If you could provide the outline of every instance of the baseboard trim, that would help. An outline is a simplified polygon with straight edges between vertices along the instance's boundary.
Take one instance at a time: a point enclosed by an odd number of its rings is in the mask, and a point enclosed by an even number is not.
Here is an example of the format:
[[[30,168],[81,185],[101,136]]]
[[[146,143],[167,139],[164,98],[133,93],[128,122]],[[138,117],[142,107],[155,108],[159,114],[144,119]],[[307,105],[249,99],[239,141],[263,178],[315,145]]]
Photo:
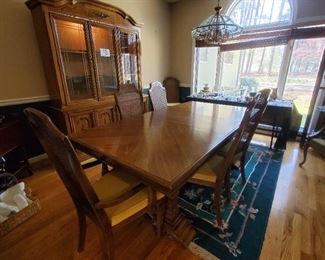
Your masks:
[[[180,87],[190,88],[191,86],[191,84],[189,83],[180,83]]]
[[[45,96],[27,97],[25,98],[9,99],[0,100],[0,107],[8,106],[13,105],[17,105],[30,103],[41,102],[50,100],[50,96],[48,95],[43,95]]]

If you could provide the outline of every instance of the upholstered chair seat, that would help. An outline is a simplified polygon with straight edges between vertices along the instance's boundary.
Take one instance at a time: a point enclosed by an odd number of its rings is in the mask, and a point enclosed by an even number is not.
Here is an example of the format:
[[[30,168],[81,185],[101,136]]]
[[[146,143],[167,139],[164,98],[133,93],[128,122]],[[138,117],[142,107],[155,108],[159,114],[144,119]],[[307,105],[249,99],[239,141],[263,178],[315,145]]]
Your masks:
[[[99,199],[98,206],[101,203],[105,203],[105,201],[112,201],[116,198],[118,198],[132,189],[136,187],[141,184],[137,179],[126,172],[119,170],[117,171],[113,171],[103,176],[96,182],[92,184],[93,187]],[[114,226],[129,218],[139,212],[145,209],[149,204],[149,195],[150,191],[145,187],[131,197],[113,206],[108,207],[104,208],[107,215],[111,222],[112,226]],[[159,200],[165,196],[161,193],[157,191],[157,200]]]
[[[216,173],[222,166],[224,162],[224,157],[218,155],[214,155],[198,169],[192,177],[190,182],[196,182],[200,184],[206,183],[204,184],[207,186],[214,186],[217,180],[218,176]]]

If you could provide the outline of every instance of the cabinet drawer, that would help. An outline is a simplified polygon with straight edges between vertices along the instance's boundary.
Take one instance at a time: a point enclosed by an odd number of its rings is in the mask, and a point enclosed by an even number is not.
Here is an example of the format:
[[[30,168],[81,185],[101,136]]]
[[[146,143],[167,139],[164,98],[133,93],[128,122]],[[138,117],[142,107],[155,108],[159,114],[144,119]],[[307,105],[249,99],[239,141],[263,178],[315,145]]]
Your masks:
[[[86,129],[88,129],[94,127],[94,121],[93,112],[91,111],[85,111],[87,112],[73,113],[69,114],[70,123],[72,131],[73,132],[80,132]]]

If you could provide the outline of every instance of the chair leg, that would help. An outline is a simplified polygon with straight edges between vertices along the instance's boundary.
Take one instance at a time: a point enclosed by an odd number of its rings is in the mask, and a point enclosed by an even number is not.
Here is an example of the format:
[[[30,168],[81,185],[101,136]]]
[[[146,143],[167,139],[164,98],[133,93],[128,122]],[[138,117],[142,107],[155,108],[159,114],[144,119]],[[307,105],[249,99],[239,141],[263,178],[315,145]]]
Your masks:
[[[272,127],[271,139],[269,148],[272,149],[273,145],[273,140],[275,136],[275,128],[276,128],[274,124],[276,123],[274,123]]]
[[[309,149],[309,142],[307,141],[304,146],[303,153],[303,157],[304,155],[303,160],[299,165],[300,167],[306,162],[308,147]]]
[[[86,230],[87,226],[86,225],[86,218],[85,214],[84,214],[78,210],[77,211],[79,227],[79,235],[78,248],[78,252],[82,252],[83,251],[85,246]]]
[[[114,246],[113,235],[112,230],[107,226],[108,225],[95,223],[99,229],[102,242],[103,254],[103,259],[108,260],[113,260],[114,258]]]
[[[245,168],[245,163],[246,153],[245,151],[241,157],[240,166],[240,171],[242,179],[242,183],[244,184],[246,183]]]

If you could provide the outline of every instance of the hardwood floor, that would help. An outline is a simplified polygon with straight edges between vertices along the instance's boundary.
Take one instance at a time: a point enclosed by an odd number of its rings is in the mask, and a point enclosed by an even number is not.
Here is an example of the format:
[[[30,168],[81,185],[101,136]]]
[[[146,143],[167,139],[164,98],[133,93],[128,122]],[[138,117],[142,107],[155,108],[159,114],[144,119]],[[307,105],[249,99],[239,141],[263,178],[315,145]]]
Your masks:
[[[298,143],[290,142],[288,148],[285,152],[275,195],[270,216],[264,243],[260,259],[325,259],[325,191],[325,160],[309,150],[307,161],[301,169],[298,165],[302,158],[302,152],[299,148]]]
[[[290,142],[284,156],[268,226],[260,259],[324,259],[325,243],[325,160],[310,151],[306,163],[302,169],[298,165],[303,155],[297,142]],[[78,234],[77,223],[77,216],[70,198],[58,176],[51,167],[44,165],[34,169],[35,175],[24,180],[32,190],[34,195],[41,200],[42,211],[5,236],[0,239],[0,259],[101,259],[101,250],[99,240],[93,224],[88,222],[87,238],[85,251],[79,255],[76,251]],[[116,259],[199,259],[189,251],[171,239],[164,237],[160,239],[155,235],[148,218],[144,217],[115,232]],[[100,170],[99,166],[86,171],[91,180],[98,178]],[[257,135],[253,139],[264,142],[269,142],[269,137]]]

